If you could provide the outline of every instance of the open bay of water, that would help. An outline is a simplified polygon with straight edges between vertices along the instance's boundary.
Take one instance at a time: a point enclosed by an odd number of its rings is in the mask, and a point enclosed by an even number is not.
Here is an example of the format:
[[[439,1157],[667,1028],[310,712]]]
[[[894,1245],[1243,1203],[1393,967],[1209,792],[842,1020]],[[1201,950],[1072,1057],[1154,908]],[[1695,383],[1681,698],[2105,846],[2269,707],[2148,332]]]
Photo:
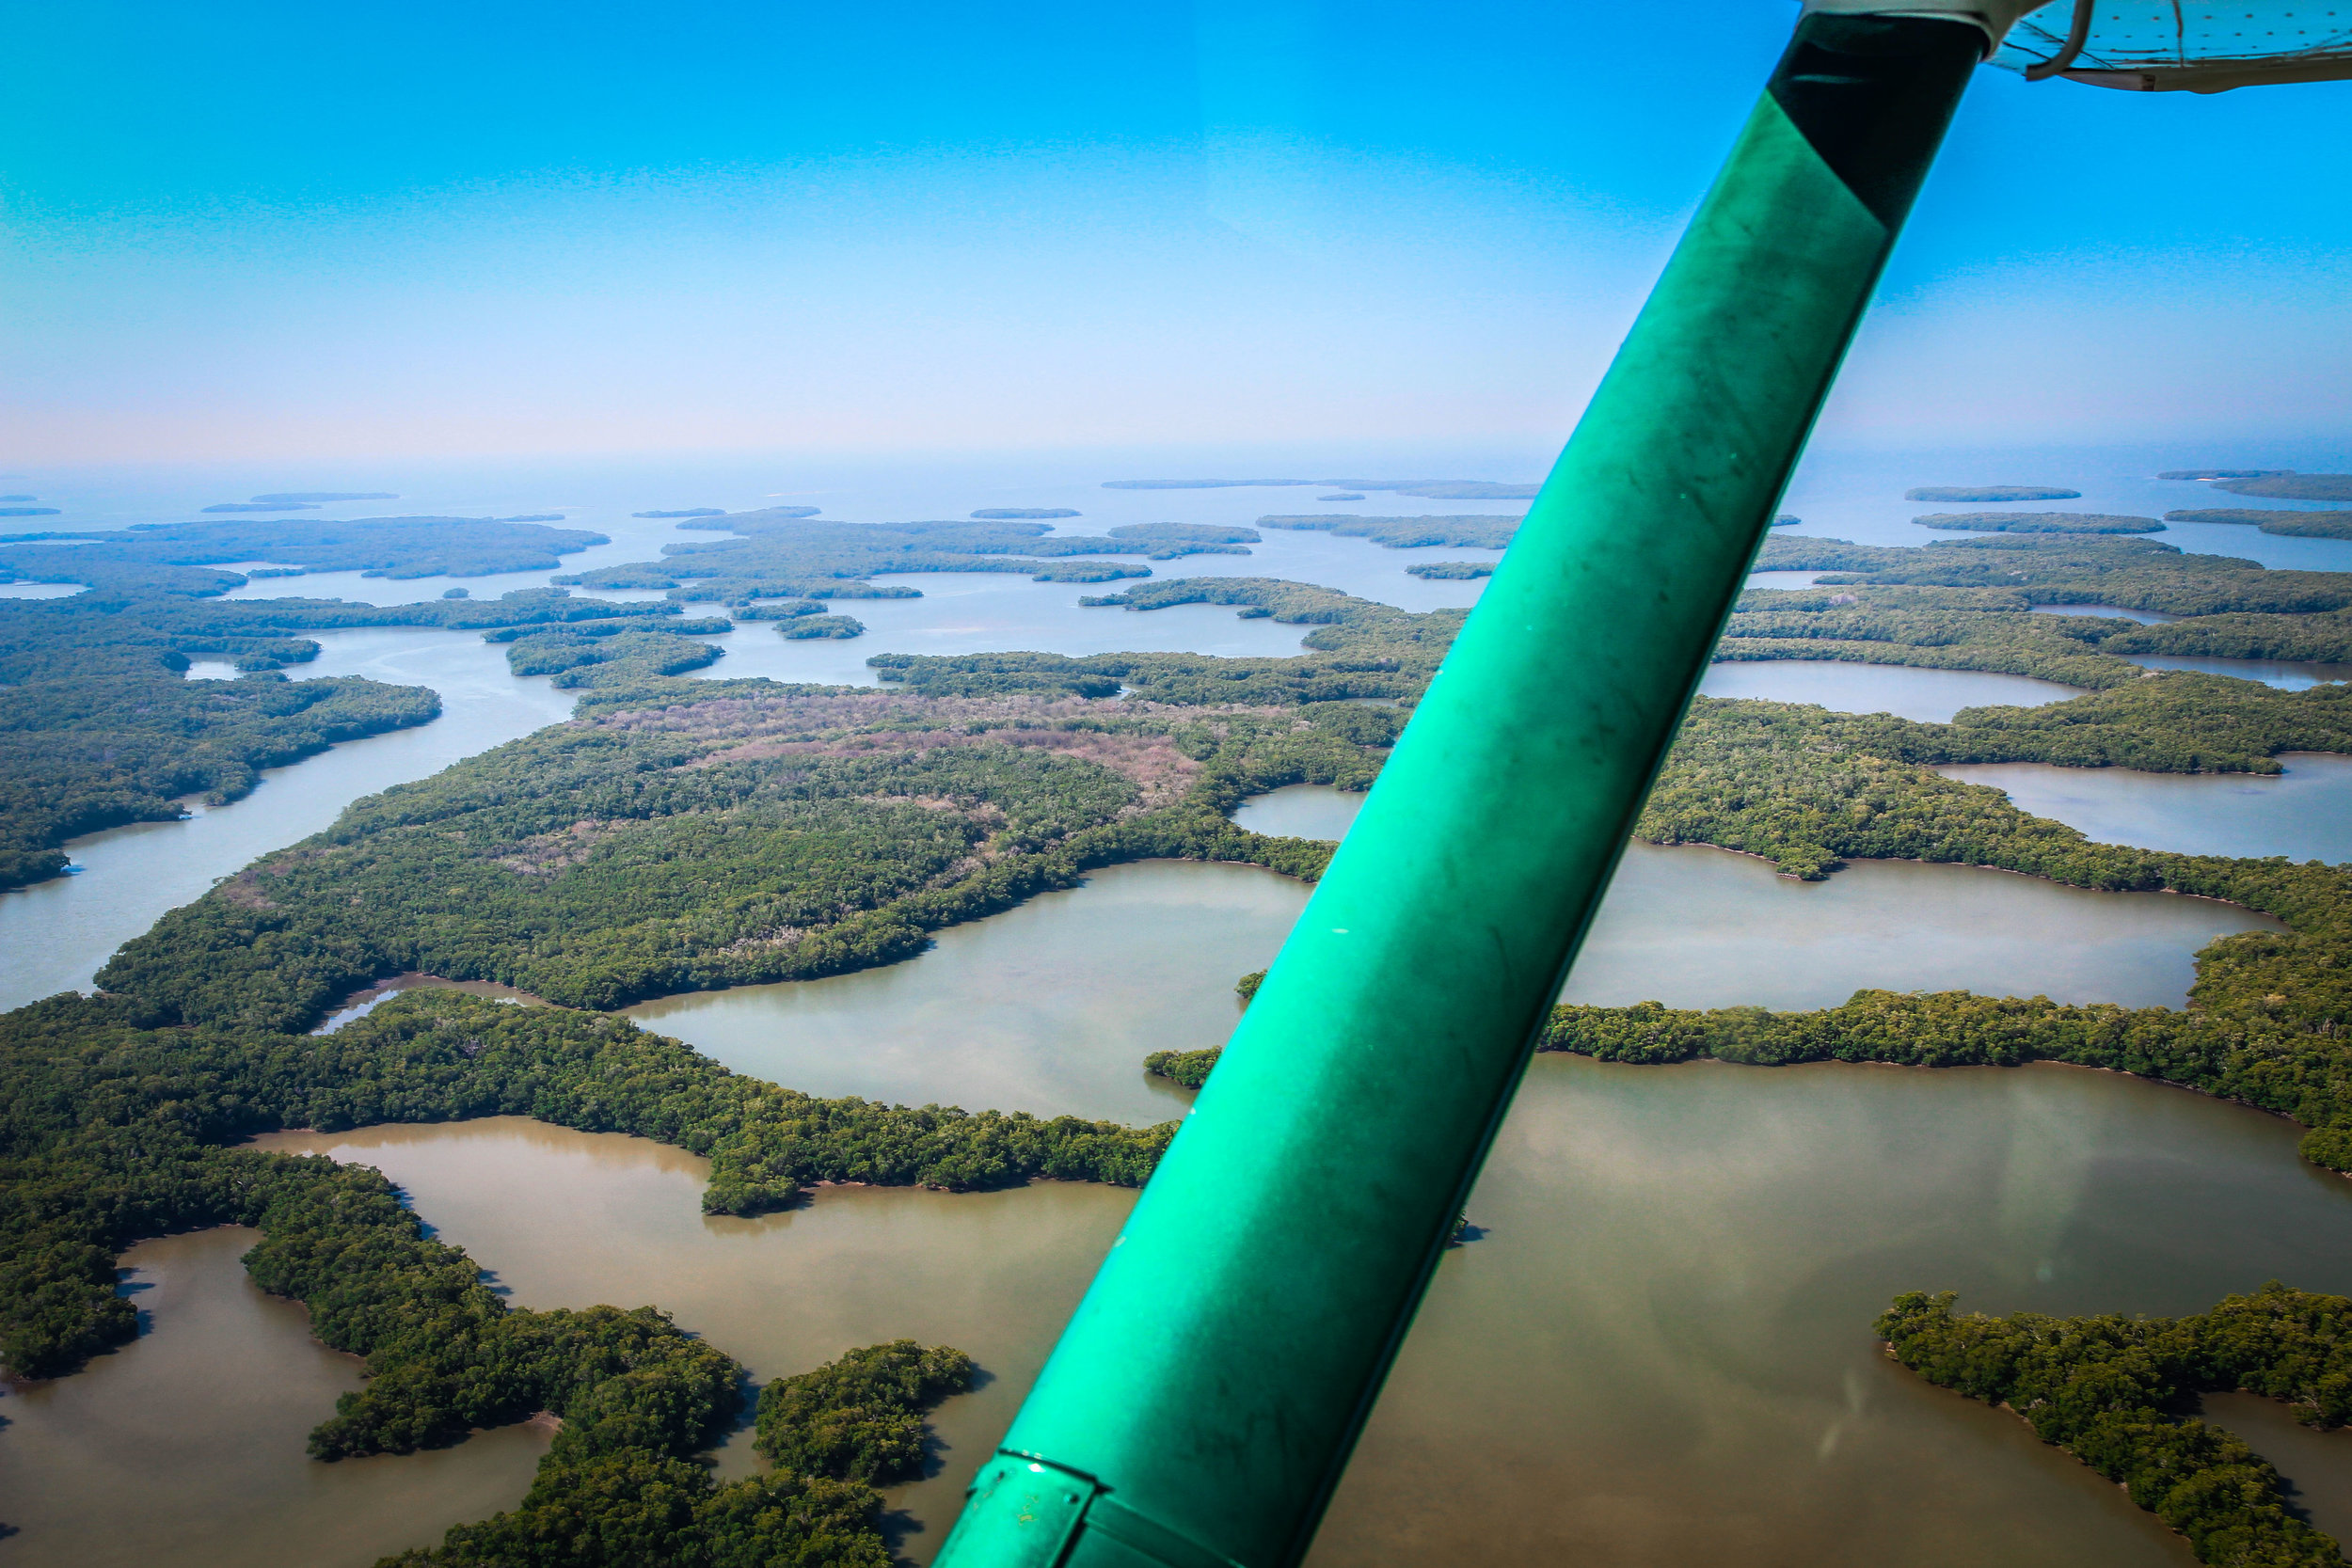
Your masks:
[[[1816,571],[1764,570],[1753,572],[1747,577],[1745,590],[1765,590],[1790,591],[1811,588],[1824,573]]]
[[[2163,625],[2177,621],[2179,617],[2162,613],[2127,609],[2109,605],[2067,605],[2040,604],[2030,607],[2035,612],[2064,616],[2084,616],[2095,618],[2127,620],[2138,625]]]
[[[2276,1276],[2314,1290],[2352,1291],[2352,1188],[2296,1159],[2296,1128],[2275,1117],[2119,1075],[2067,1069],[1635,1068],[1537,1057],[1468,1210],[1480,1237],[1446,1258],[1310,1559],[1317,1567],[1557,1560],[1635,1568],[1691,1561],[2186,1567],[2187,1548],[2104,1481],[2003,1414],[1923,1385],[1879,1354],[1868,1323],[1897,1291],[1956,1288],[1964,1309],[2180,1313]],[[374,1164],[401,1184],[440,1236],[469,1248],[520,1307],[657,1304],[767,1378],[804,1370],[851,1346],[905,1335],[974,1353],[991,1381],[941,1409],[939,1472],[892,1495],[907,1555],[927,1561],[1133,1200],[1131,1192],[1060,1182],[978,1196],[836,1187],[798,1212],[746,1221],[699,1213],[705,1163],[662,1145],[508,1119],[271,1136],[263,1144]],[[450,1520],[513,1505],[543,1437],[513,1428],[443,1453],[372,1462],[406,1511],[349,1506],[324,1534],[309,1489],[342,1485],[347,1468],[305,1462],[297,1439],[346,1381],[192,1376],[219,1330],[216,1305],[252,1288],[217,1269],[191,1295],[157,1304],[154,1332],[87,1373],[154,1376],[105,1428],[105,1465],[24,1461],[32,1420],[0,1433],[0,1497],[26,1561],[107,1561],[59,1543],[154,1541],[143,1565],[271,1561],[253,1543],[301,1541],[301,1560],[354,1568]],[[2346,1474],[2261,1430],[2311,1493]],[[270,1367],[342,1361],[300,1344],[296,1309],[277,1307],[294,1324],[270,1349]],[[183,1494],[234,1529],[172,1538]],[[177,1382],[139,1370],[182,1336]],[[20,1476],[45,1482],[38,1515],[24,1513]],[[740,1434],[721,1455],[723,1474],[749,1469]]]
[[[2076,768],[2032,763],[1948,766],[1936,769],[1947,777],[2002,789],[2021,810],[2074,826],[2094,840],[2191,854],[2256,858],[2280,855],[2336,863],[2352,861],[2352,757],[2329,753],[2285,753],[2283,775],[2153,773],[2119,768]]]

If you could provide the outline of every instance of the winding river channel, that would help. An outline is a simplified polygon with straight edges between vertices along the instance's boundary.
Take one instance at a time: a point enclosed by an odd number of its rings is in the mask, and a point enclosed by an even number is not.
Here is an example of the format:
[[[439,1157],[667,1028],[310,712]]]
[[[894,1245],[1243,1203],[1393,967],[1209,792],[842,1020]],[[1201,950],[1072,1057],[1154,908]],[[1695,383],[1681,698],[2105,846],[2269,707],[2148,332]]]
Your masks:
[[[2185,1568],[2186,1544],[2013,1418],[1928,1386],[1879,1354],[1869,1322],[1897,1291],[1950,1288],[1981,1310],[2188,1312],[2268,1278],[2352,1292],[2352,1184],[2300,1163],[2288,1122],[2122,1075],[2067,1069],[1636,1068],[1538,1056],[1469,1208],[1472,1238],[1447,1257],[1311,1556],[1316,1568],[1560,1560],[1628,1568],[1690,1563]],[[898,1335],[965,1348],[986,1377],[938,1413],[936,1473],[890,1496],[898,1548],[925,1563],[1134,1200],[1132,1191],[1051,1182],[986,1195],[830,1187],[798,1211],[749,1220],[701,1214],[704,1161],[644,1140],[499,1119],[261,1139],[383,1168],[439,1236],[468,1248],[517,1306],[658,1305],[768,1379]],[[223,1229],[140,1243],[121,1260],[144,1333],[75,1377],[0,1391],[0,1552],[27,1568],[357,1568],[518,1500],[549,1433],[526,1424],[417,1456],[316,1465],[302,1446],[358,1369],[309,1338],[301,1308],[260,1293],[236,1262],[251,1233]],[[882,971],[644,1003],[632,1015],[735,1068],[813,1092],[1152,1121],[1184,1116],[1191,1097],[1141,1071],[1146,1052],[1219,1044],[1238,1015],[1232,981],[1272,958],[1308,890],[1253,867],[1145,862],[940,935],[927,953]],[[2100,895],[1973,867],[1864,862],[1811,885],[1721,849],[1632,846],[1565,996],[1581,1001],[1819,1007],[1868,985],[2179,1006],[2198,946],[2225,932],[2276,927],[2240,908],[2165,895]],[[86,984],[115,946],[259,854],[326,826],[348,802],[563,719],[572,702],[470,635],[393,629],[325,635],[316,673],[360,673],[441,691],[442,718],[276,770],[247,800],[75,842],[78,876],[0,896],[0,1006]],[[789,642],[751,623],[707,674],[871,682],[866,654],[1025,648],[1293,653],[1303,631],[1202,605],[1144,614],[1077,608],[1078,588],[989,573],[910,578],[925,597],[854,606],[873,632],[850,643]],[[1947,770],[2106,840],[2208,853],[2352,860],[2352,759],[2290,756],[2283,779],[2184,778],[2011,766]],[[1707,690],[1939,720],[1967,705],[2060,701],[2069,688],[1971,673],[1777,662],[1715,666]],[[1489,558],[1458,548],[1399,553],[1316,532],[1168,568],[1320,580],[1420,609],[1471,602],[1477,582],[1405,577],[1406,561]],[[2323,1527],[2352,1532],[2352,1437],[2305,1433],[2265,1402],[2216,1398],[2207,1408],[2282,1465]],[[1338,838],[1362,798],[1300,785],[1244,804],[1236,818],[1262,832]],[[740,1431],[714,1457],[727,1475],[755,1465]]]

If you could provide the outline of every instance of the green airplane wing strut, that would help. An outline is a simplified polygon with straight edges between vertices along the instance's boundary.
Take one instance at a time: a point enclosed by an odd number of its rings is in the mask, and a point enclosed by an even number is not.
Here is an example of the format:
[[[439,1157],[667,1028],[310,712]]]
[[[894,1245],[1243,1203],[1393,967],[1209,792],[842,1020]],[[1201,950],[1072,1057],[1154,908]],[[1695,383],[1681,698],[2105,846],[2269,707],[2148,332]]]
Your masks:
[[[1302,1558],[1433,1272],[1879,276],[1970,74],[1994,39],[1973,19],[1808,13],[1721,173],[1233,1038],[941,1550],[939,1568],[1285,1568]]]

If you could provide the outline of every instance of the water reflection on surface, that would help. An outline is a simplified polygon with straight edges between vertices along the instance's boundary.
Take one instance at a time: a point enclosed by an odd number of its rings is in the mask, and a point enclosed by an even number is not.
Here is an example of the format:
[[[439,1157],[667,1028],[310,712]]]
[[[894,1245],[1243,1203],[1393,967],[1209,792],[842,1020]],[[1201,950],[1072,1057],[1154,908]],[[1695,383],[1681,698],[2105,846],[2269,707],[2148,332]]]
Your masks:
[[[2124,655],[2130,662],[2153,670],[2186,670],[2252,680],[2281,689],[2299,690],[2322,684],[2352,681],[2352,663],[2143,655]]]
[[[2050,604],[2038,604],[2031,607],[2033,611],[2062,616],[2084,616],[2095,618],[2126,620],[2141,625],[2170,624],[2180,618],[2171,615],[2108,605]]]
[[[1883,1357],[1868,1324],[1897,1291],[1955,1288],[1963,1310],[2183,1313],[2275,1276],[2334,1291],[2352,1282],[2352,1189],[2297,1162],[2291,1124],[2135,1080],[2072,1069],[1629,1068],[1539,1056],[1468,1208],[1486,1236],[1446,1258],[1311,1558],[1321,1568],[1407,1562],[2188,1564],[2188,1549],[2120,1491],[2005,1414],[1925,1385]]]
[[[1821,883],[1801,883],[1778,876],[1765,861],[1701,846],[1667,847],[1636,842],[1629,846],[1564,993],[1565,1000],[1618,1005],[1650,998],[1683,1006],[1814,1007],[1834,1005],[1862,987],[1905,990],[1967,989],[1986,994],[2047,994],[2060,1001],[2179,1006],[2185,1000],[2196,948],[2226,932],[2283,927],[2234,906],[2169,895],[2097,893],[1985,868],[1910,862],[1854,862]],[[1325,839],[1343,837],[1368,797],[1319,785],[1293,785],[1245,801],[1234,819],[1254,831]]]
[[[1537,1057],[1469,1209],[1482,1238],[1447,1257],[1311,1556],[1318,1568],[1419,1561],[1760,1562],[2185,1565],[2186,1548],[2114,1488],[2005,1415],[1925,1386],[1883,1360],[1867,1325],[1897,1291],[1947,1287],[1981,1310],[2187,1312],[2276,1275],[2319,1291],[2352,1289],[2352,1188],[2298,1162],[2291,1123],[2121,1075],[2066,1069],[1633,1068]],[[972,1351],[993,1381],[942,1409],[943,1471],[892,1497],[916,1527],[902,1545],[926,1561],[1131,1203],[1130,1192],[1056,1182],[986,1196],[831,1188],[803,1210],[753,1221],[701,1216],[702,1161],[662,1145],[501,1120],[269,1137],[266,1146],[328,1153],[384,1168],[442,1236],[470,1249],[519,1306],[657,1303],[768,1379],[897,1334]],[[246,1405],[205,1415],[210,1449],[189,1455],[185,1484],[201,1485],[240,1457]],[[251,1529],[293,1533],[267,1514],[311,1466],[290,1445],[269,1455]],[[64,1495],[52,1517],[112,1506],[101,1492]],[[722,1457],[728,1475],[751,1465],[739,1437]],[[361,1562],[372,1546],[313,1560]],[[118,1462],[151,1463],[136,1439]]]
[[[1818,705],[1836,711],[1855,713],[1885,712],[1920,721],[1947,722],[1961,708],[1983,705],[2038,706],[2081,694],[2077,689],[2026,677],[1994,673],[1838,661],[1781,659],[1710,663],[1699,689],[1704,696]]]
[[[2151,773],[2120,768],[2080,768],[2031,763],[1947,766],[1936,769],[1947,777],[2002,789],[2022,810],[2074,826],[2094,840],[2185,853],[2252,858],[2283,855],[2297,861],[2352,862],[2352,756],[2308,752],[2282,754],[2283,775]]]
[[[820,979],[675,996],[628,1009],[645,1027],[681,1037],[733,1069],[819,1094],[1083,1116],[1146,1124],[1183,1115],[1190,1098],[1140,1069],[1145,1053],[1221,1044],[1238,1014],[1232,982],[1269,962],[1308,897],[1303,885],[1257,867],[1151,861],[1092,872],[1082,888],[1045,894],[1000,915],[937,932],[933,948],[906,963]]]
[[[1562,994],[1565,1001],[1610,1005],[1654,999],[1677,1006],[1820,1007],[1843,1002],[1858,988],[1907,990],[1968,990],[1984,995],[2045,995],[2061,1002],[2181,1006],[2194,975],[2193,952],[2219,935],[2247,930],[2283,930],[2280,923],[2232,905],[2166,894],[2092,892],[1982,867],[1887,861],[1855,861],[1824,882],[1799,882],[1777,875],[1767,862],[1701,846],[1664,847],[1631,844]]]

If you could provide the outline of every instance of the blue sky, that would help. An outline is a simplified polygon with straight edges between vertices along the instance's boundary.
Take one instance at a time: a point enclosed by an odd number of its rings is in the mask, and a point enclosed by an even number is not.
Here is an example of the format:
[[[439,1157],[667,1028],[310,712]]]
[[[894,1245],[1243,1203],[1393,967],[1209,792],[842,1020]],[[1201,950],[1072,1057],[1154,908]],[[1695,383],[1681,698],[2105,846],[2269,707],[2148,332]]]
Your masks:
[[[1787,0],[1716,0],[1675,8],[1486,3],[800,5],[183,5],[7,0],[10,87],[0,106],[0,463],[365,454],[711,451],[940,451],[1323,440],[1508,440],[1565,431],[1769,70],[1796,11]],[[1920,445],[2170,437],[2337,437],[2352,423],[2348,83],[2195,96],[2125,94],[1981,71],[1823,431],[1834,441]]]

